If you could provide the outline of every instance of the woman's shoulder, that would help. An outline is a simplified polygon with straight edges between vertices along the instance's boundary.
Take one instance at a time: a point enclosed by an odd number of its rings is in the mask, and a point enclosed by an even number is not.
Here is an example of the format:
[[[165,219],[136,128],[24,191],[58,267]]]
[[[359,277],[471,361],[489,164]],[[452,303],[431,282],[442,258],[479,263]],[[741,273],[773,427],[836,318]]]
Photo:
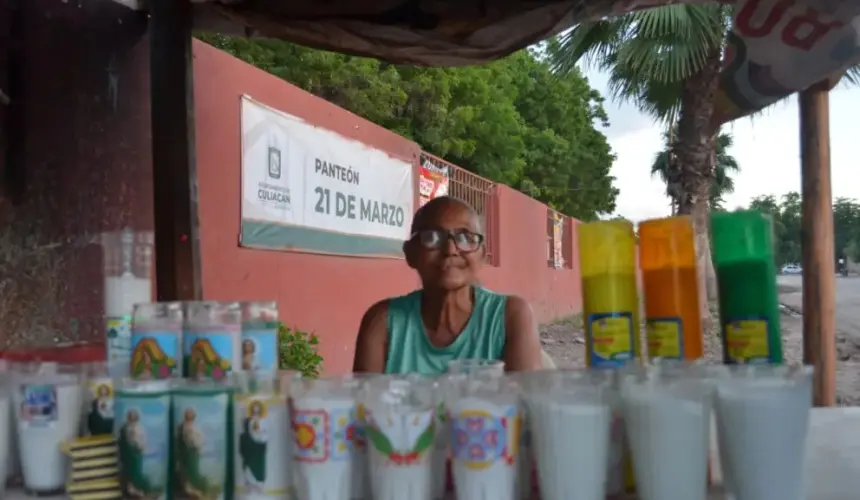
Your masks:
[[[493,291],[483,287],[476,287],[483,296],[483,302],[493,308],[499,313],[504,312],[504,318],[506,324],[516,323],[525,320],[530,320],[533,316],[533,311],[531,306],[527,300],[520,296],[512,294],[506,294]]]
[[[384,299],[380,300],[369,307],[365,313],[362,322],[366,324],[378,324],[379,322],[386,323],[390,312],[395,312],[408,310],[415,301],[420,301],[420,290],[416,290],[408,294]]]
[[[507,317],[513,311],[519,311],[523,306],[528,307],[528,302],[520,296],[498,292],[478,285],[475,290],[480,294],[480,301],[496,311],[500,312],[504,311]]]
[[[378,301],[368,308],[366,314],[380,314],[387,313],[388,309],[404,307],[402,306],[420,299],[421,290],[416,290],[404,295],[386,298]]]
[[[525,299],[517,295],[507,295],[506,298],[505,308],[506,318],[508,322],[515,322],[523,320],[531,320],[534,314],[530,303]]]
[[[501,302],[507,302],[507,301],[511,295],[506,294],[492,290],[483,286],[477,285],[479,286],[474,286],[474,290],[485,300]]]
[[[371,327],[379,324],[380,320],[384,322],[386,320],[392,298],[386,298],[375,303],[368,308],[364,314],[361,322],[362,328]]]

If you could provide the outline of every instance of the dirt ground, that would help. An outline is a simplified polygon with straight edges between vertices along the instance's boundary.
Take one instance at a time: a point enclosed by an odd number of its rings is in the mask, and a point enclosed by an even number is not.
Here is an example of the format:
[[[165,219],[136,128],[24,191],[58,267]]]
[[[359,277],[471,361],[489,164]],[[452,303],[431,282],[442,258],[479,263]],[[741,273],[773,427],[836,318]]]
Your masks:
[[[540,330],[542,343],[546,351],[555,362],[559,368],[576,368],[585,366],[585,340],[582,320],[580,316],[575,316],[542,326]],[[837,368],[837,403],[841,406],[860,406],[860,339],[850,337],[844,334],[837,333],[837,354],[839,361]],[[781,319],[783,338],[784,359],[788,363],[798,363],[802,361],[802,318],[797,310],[785,308]],[[717,328],[707,328],[706,334],[705,357],[709,362],[718,363],[722,362],[722,352],[719,339],[719,332]],[[718,318],[716,309],[712,307],[712,318]]]

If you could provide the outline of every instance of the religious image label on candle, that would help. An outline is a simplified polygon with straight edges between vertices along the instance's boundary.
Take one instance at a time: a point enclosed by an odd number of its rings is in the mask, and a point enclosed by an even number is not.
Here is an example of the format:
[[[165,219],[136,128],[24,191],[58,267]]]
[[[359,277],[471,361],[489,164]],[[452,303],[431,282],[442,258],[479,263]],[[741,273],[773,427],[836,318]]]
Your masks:
[[[242,335],[241,350],[242,348],[241,367],[242,371],[253,371],[272,372],[278,369],[277,348],[277,338],[278,340],[277,328],[273,327],[272,329],[260,330],[243,331]]]
[[[89,399],[86,411],[86,428],[87,434],[92,436],[105,435],[113,434],[114,419],[114,404],[112,379],[108,377],[100,377],[88,380],[88,395]]]
[[[650,358],[659,358],[682,359],[684,353],[682,320],[679,318],[656,318],[647,320],[646,327],[646,331],[648,347],[648,354]]]
[[[174,332],[142,332],[138,331],[133,333],[132,344],[132,353],[130,366],[132,379],[164,379],[172,377],[176,371],[176,362],[178,351],[178,335]]]
[[[215,500],[224,499],[227,488],[227,474],[230,455],[228,443],[228,430],[229,426],[228,413],[230,395],[225,392],[221,394],[191,394],[174,396],[174,446],[175,466],[178,491],[177,498],[184,499],[194,499],[205,498]]]
[[[219,380],[225,378],[232,368],[233,350],[233,338],[229,332],[188,332],[183,337],[183,371],[187,377],[198,380],[204,380],[208,379]]]
[[[168,477],[169,415],[170,407],[168,395],[146,394],[135,395],[126,394],[116,400],[117,425],[116,429],[118,450],[120,461],[120,479],[124,498],[146,498],[154,500],[163,500],[167,489]]]
[[[238,426],[238,457],[237,492],[247,495],[280,498],[288,494],[290,490],[290,473],[284,473],[284,465],[289,461],[289,420],[286,403],[282,398],[256,395],[237,400],[239,415]]]
[[[240,303],[241,316],[240,369],[247,372],[259,371],[264,372],[273,372],[277,370],[279,365],[278,354],[278,340],[280,324],[278,320],[278,309],[276,301],[253,301]]]
[[[590,315],[588,319],[588,332],[591,338],[591,367],[610,367],[619,366],[634,358],[634,341],[632,313],[600,313]]]
[[[749,319],[734,320],[730,319],[725,323],[725,331],[726,347],[730,363],[768,363],[770,356],[768,333],[768,322],[764,319],[747,318]]]

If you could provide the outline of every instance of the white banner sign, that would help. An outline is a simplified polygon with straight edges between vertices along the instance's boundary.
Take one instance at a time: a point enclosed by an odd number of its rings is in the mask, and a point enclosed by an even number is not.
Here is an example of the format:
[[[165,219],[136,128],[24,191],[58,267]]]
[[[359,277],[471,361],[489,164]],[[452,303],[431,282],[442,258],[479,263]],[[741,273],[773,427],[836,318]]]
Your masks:
[[[409,163],[323,128],[315,126],[299,118],[268,107],[243,96],[242,101],[242,220],[285,226],[302,226],[307,228],[348,235],[403,240],[407,239],[414,207],[413,166]],[[243,244],[246,233],[243,229]]]

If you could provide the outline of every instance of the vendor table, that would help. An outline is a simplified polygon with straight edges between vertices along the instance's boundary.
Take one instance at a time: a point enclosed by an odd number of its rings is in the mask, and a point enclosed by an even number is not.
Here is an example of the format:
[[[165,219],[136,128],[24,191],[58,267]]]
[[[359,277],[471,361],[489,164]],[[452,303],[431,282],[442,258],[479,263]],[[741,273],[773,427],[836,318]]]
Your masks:
[[[856,498],[860,489],[860,431],[860,407],[855,408],[816,408],[812,410],[807,458],[807,469],[809,489],[808,500],[844,500]],[[24,500],[32,498],[20,492],[12,491],[4,500]],[[722,500],[726,497],[716,490],[711,496],[711,500]],[[64,496],[58,497],[41,497],[40,500],[65,500]]]

